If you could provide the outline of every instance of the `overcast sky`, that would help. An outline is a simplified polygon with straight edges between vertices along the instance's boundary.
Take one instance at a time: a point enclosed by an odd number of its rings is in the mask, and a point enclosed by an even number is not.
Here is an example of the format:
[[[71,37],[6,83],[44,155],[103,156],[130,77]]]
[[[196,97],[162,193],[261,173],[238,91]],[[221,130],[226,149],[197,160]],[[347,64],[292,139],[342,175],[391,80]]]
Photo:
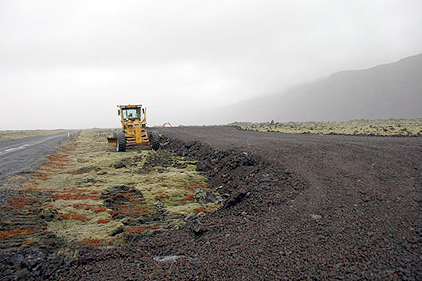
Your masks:
[[[274,94],[294,85],[326,76],[337,71],[368,68],[379,64],[392,62],[422,52],[422,1],[418,0],[296,0],[286,1],[254,0],[222,0],[116,1],[0,0],[0,130],[11,129],[118,127],[119,121],[116,112],[116,104],[140,103],[148,107],[149,125],[157,125],[168,121],[175,124],[201,124],[201,120],[191,120],[184,114],[233,103],[261,95]]]

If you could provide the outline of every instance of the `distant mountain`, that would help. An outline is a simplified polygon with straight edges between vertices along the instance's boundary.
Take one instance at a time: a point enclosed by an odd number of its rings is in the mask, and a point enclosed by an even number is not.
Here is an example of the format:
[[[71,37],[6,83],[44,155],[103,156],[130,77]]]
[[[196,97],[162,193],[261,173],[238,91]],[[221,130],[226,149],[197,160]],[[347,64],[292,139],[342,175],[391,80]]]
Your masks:
[[[219,115],[218,122],[247,121],[268,121],[273,120],[281,122],[288,121],[325,120],[378,119],[397,118],[422,118],[422,54],[406,58],[394,63],[379,65],[375,67],[363,70],[343,71],[311,83],[304,84],[282,93],[246,100],[213,113],[214,118]]]

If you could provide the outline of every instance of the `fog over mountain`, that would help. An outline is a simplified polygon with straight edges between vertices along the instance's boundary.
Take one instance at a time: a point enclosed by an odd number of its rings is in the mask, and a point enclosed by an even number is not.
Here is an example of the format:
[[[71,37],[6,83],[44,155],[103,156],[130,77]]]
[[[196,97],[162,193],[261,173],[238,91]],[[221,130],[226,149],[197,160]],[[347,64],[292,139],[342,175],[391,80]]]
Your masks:
[[[320,120],[337,121],[360,119],[413,118],[422,118],[422,53],[393,63],[380,65],[364,70],[352,70],[335,73],[326,78],[300,85],[284,92],[247,100],[222,108],[205,113],[201,113],[203,119],[204,115],[210,115],[209,124],[216,121],[224,123],[236,121],[248,121],[257,122],[274,120],[279,122]]]

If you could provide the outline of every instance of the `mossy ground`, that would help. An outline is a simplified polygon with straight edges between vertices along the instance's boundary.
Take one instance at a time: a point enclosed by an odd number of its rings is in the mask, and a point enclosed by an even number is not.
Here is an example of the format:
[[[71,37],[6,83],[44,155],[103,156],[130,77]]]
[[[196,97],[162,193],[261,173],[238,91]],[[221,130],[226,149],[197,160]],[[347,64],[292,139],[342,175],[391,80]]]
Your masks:
[[[110,130],[83,130],[79,136],[61,146],[56,154],[47,157],[45,164],[25,185],[25,194],[40,192],[48,195],[46,200],[39,206],[39,210],[47,210],[57,216],[47,222],[48,230],[70,242],[99,246],[108,246],[124,242],[128,235],[143,233],[177,227],[188,213],[195,212],[216,210],[219,206],[213,203],[199,204],[194,201],[194,190],[207,188],[206,177],[196,170],[196,163],[165,151],[153,151],[148,147],[130,147],[123,153],[114,151],[114,148],[107,145],[106,137],[110,135]]]
[[[59,130],[0,130],[0,140],[9,139],[16,139],[34,136],[41,135],[50,135],[65,132],[67,131],[63,130],[57,129]]]
[[[304,133],[321,134],[325,135],[330,134],[355,135],[366,135],[389,136],[422,136],[422,119],[387,119],[385,120],[363,120],[341,121],[320,121],[298,122],[287,122],[283,123],[273,122],[256,123],[242,122],[238,122],[231,124],[239,126],[246,130],[265,131],[275,131],[289,133]]]

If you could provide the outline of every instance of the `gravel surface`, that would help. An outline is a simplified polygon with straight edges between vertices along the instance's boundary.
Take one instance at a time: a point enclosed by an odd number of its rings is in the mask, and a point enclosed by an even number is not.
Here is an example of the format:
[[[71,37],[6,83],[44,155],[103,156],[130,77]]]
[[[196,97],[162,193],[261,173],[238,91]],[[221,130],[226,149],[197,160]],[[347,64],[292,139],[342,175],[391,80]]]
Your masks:
[[[58,258],[48,259],[43,251],[38,249],[24,250],[2,256],[12,261],[5,268],[21,279],[36,280],[287,280],[422,280],[421,248],[422,234],[421,198],[422,180],[422,138],[326,136],[252,132],[243,131],[233,127],[184,127],[158,129],[166,136],[165,149],[198,159],[198,169],[208,174],[210,184],[219,188],[228,197],[223,208],[202,218],[189,221],[179,230],[145,236],[134,236],[130,243],[113,249],[82,249],[78,258],[70,262]],[[39,257],[35,262],[16,267],[18,258]]]

